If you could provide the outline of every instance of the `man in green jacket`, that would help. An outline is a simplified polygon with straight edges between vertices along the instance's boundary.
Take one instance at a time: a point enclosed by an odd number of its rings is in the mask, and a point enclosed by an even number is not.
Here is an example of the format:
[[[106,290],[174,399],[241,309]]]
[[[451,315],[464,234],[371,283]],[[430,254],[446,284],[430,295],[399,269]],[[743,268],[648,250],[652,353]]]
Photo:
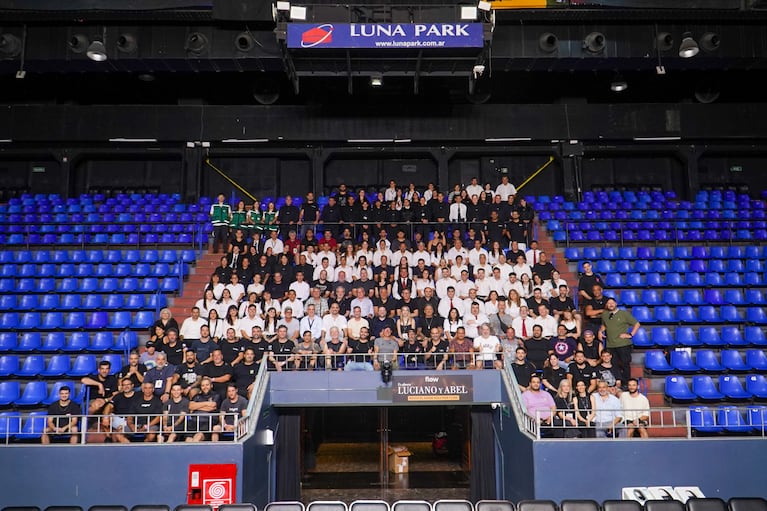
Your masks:
[[[641,326],[631,313],[625,310],[619,310],[615,298],[609,298],[605,305],[606,309],[601,316],[602,325],[598,334],[600,341],[606,341],[606,348],[611,353],[621,372],[621,381],[625,383],[631,378],[630,369],[633,345],[633,337]]]

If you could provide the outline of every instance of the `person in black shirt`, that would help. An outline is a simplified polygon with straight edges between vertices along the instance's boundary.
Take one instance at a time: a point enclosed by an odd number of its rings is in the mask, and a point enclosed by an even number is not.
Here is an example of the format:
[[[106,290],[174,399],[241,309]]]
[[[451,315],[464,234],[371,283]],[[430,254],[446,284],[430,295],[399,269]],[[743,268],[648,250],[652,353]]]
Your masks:
[[[277,300],[281,302],[285,299],[287,292],[289,288],[289,283],[284,280],[282,274],[279,272],[275,272],[271,281],[267,286],[266,284],[266,289],[270,291],[272,297]]]
[[[601,285],[597,284],[592,287],[592,299],[585,301],[585,316],[586,328],[597,331],[601,328],[602,324],[601,316],[606,309],[606,303],[608,299],[603,293],[603,289]]]
[[[184,396],[190,399],[198,392],[199,388],[200,379],[203,373],[203,366],[197,363],[195,352],[190,350],[185,353],[185,362],[176,366],[174,371],[175,373],[172,381],[173,385],[178,384],[180,385]]]
[[[388,317],[393,317],[399,307],[399,302],[393,298],[389,296],[388,288],[382,286],[379,290],[379,297],[374,299],[373,300],[373,305],[375,310],[382,308],[386,309]]]
[[[218,276],[219,282],[225,285],[230,283],[230,279],[232,270],[229,266],[228,257],[224,256],[220,258],[220,265],[214,270],[214,274]]]
[[[80,408],[70,400],[71,389],[67,386],[62,386],[59,390],[59,400],[51,404],[48,408],[48,415],[51,416],[47,420],[46,426],[41,436],[41,444],[49,444],[51,436],[62,439],[68,439],[70,444],[78,444],[78,416],[81,412]],[[68,417],[51,417],[53,416],[70,416]]]
[[[543,372],[542,385],[551,393],[553,398],[557,393],[560,382],[567,379],[567,368],[559,364],[559,359],[555,353],[551,353],[546,361]]]
[[[349,371],[362,370],[373,371],[373,366],[371,356],[374,351],[374,345],[370,341],[369,329],[364,326],[360,328],[360,336],[358,340],[353,339],[348,342],[347,349],[347,353],[352,355],[348,357],[344,367],[344,371]]]
[[[252,326],[252,333],[250,343],[246,343],[246,348],[253,348],[255,355],[255,362],[260,364],[271,348],[271,342],[263,338],[263,329],[259,326]]]
[[[516,241],[520,244],[526,244],[527,242],[528,230],[526,225],[519,219],[519,212],[513,211],[511,221],[506,224],[509,236],[511,241]]]
[[[300,213],[298,207],[293,204],[292,197],[289,195],[285,197],[285,204],[279,209],[278,216],[278,221],[283,239],[287,237],[288,232],[291,228],[295,230],[295,226],[299,221],[299,217]]]
[[[172,443],[177,439],[185,439],[185,435],[187,415],[189,412],[189,400],[183,396],[181,385],[177,383],[171,387],[171,397],[164,405],[163,432],[168,434],[167,442]]]
[[[513,239],[511,243],[511,247],[506,253],[506,260],[512,262],[517,261],[519,256],[525,257],[525,252],[519,248],[519,243]]]
[[[588,260],[582,263],[583,272],[580,277],[578,282],[579,294],[582,303],[585,303],[593,298],[593,289],[595,285],[599,285],[605,287],[601,277],[593,272],[592,265]]]
[[[139,396],[134,387],[131,378],[125,377],[120,380],[120,393],[115,394],[104,410],[104,416],[110,416],[111,422],[111,437],[113,442],[126,443],[131,443],[126,435],[127,417],[133,408],[133,403]]]
[[[415,335],[408,335],[407,341],[402,343],[399,352],[404,355],[404,369],[422,369],[424,366],[424,347],[421,341],[418,340]]]
[[[549,301],[543,298],[541,290],[539,287],[536,287],[531,298],[527,300],[528,307],[530,312],[533,317],[537,317],[538,315],[539,307],[542,305],[550,309]]]
[[[573,386],[577,386],[577,382],[584,382],[588,393],[590,393],[596,390],[598,378],[595,369],[587,363],[584,353],[581,351],[575,351],[574,362],[569,365],[568,370]]]
[[[437,308],[429,303],[428,303],[421,308],[422,314],[416,318],[418,337],[423,339],[430,335],[431,330],[436,327],[441,328],[444,322],[444,319],[436,313]]]
[[[490,218],[484,226],[485,236],[490,243],[498,241],[503,246],[507,245],[511,235],[510,224],[500,219],[497,212],[493,211],[490,215]]]
[[[110,398],[118,391],[118,382],[115,376],[110,374],[111,364],[108,360],[103,360],[99,363],[97,374],[84,377],[81,379],[81,383],[87,386],[91,400],[88,410],[89,415],[97,415],[101,414]]]
[[[166,357],[169,364],[175,366],[181,364],[184,359],[184,354],[187,350],[186,345],[178,340],[178,330],[174,328],[170,328],[166,333],[166,337],[159,346],[159,350],[166,354]]]
[[[268,369],[273,370],[282,371],[283,369],[290,370],[289,363],[292,359],[293,352],[295,347],[295,343],[287,337],[287,327],[284,325],[280,325],[277,330],[277,336],[271,345],[271,349],[268,355]]]
[[[393,330],[395,329],[395,324],[393,319],[389,315],[386,307],[381,307],[376,310],[376,315],[370,322],[370,335],[374,338],[379,337],[383,329],[387,327]]]
[[[340,223],[342,219],[341,214],[341,210],[334,197],[330,197],[327,204],[322,209],[320,215],[320,219],[323,225],[323,230],[331,232],[334,238],[336,238],[340,231]]]
[[[521,346],[516,348],[515,353],[515,359],[511,366],[516,378],[518,384],[522,392],[528,390],[530,379],[537,371],[536,366],[527,360],[527,350]]]
[[[223,383],[224,389],[223,393],[219,393],[212,390],[213,383],[210,377],[203,377],[200,386],[201,390],[188,405],[192,416],[188,418],[188,426],[187,431],[195,431],[194,436],[186,439],[186,442],[198,442],[203,441],[212,429],[212,415],[219,410],[219,406],[226,391],[227,385]]]
[[[566,285],[559,285],[559,295],[549,301],[549,306],[556,320],[559,320],[562,313],[566,310],[575,310],[573,299],[568,296],[568,289]]]
[[[144,382],[141,387],[142,395],[133,401],[131,410],[127,420],[128,429],[135,433],[145,433],[144,442],[154,442],[159,429],[163,411],[163,405],[159,398],[154,395],[154,386],[148,382]]]
[[[266,255],[262,254],[259,257],[257,262],[253,265],[254,274],[258,274],[261,278],[261,283],[266,286],[269,281],[272,271],[272,265]]]
[[[532,272],[536,273],[540,276],[543,281],[551,279],[552,272],[556,269],[547,259],[547,254],[544,252],[540,252],[538,261],[536,263],[532,268]]]
[[[212,386],[214,392],[221,395],[225,394],[226,388],[226,384],[232,380],[233,376],[233,370],[231,366],[224,361],[222,352],[219,348],[212,350],[212,362],[203,365],[203,376],[208,377]]]
[[[354,200],[354,196],[348,192],[346,184],[342,183],[339,186],[337,193],[333,195],[339,206],[343,207],[349,204],[349,199]]]
[[[438,327],[434,327],[429,330],[429,338],[423,340],[424,348],[424,353],[423,357],[426,365],[429,369],[440,370],[445,370],[448,359],[449,343],[441,334],[441,329]]]
[[[254,382],[260,366],[256,359],[256,351],[254,347],[249,346],[245,349],[243,362],[239,363],[233,368],[234,372],[234,381],[236,385],[237,392],[241,395],[249,399],[252,391]]]
[[[129,356],[129,362],[126,366],[122,367],[119,373],[119,378],[130,378],[134,388],[138,388],[143,381],[144,374],[146,373],[147,369],[145,365],[139,362],[139,354],[135,352],[131,352]]]
[[[533,333],[532,337],[524,341],[525,347],[527,350],[527,359],[539,370],[543,370],[545,361],[548,359],[549,354],[551,351],[551,341],[542,336],[542,327],[537,324],[533,326]]]

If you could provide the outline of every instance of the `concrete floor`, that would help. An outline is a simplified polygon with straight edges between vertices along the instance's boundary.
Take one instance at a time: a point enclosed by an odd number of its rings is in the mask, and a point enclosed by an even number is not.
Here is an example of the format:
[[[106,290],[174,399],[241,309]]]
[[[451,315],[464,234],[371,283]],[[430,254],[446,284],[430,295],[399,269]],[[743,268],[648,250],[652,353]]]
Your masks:
[[[305,475],[302,481],[302,501],[306,503],[318,500],[340,500],[348,503],[360,499],[382,499],[391,503],[397,500],[424,500],[433,501],[441,499],[469,499],[468,474],[463,471],[460,463],[433,455],[430,442],[412,442],[405,444],[412,454],[409,459],[409,472],[404,474],[389,473],[389,484],[385,488],[381,484],[379,470],[379,443],[324,443],[318,449],[315,469]]]

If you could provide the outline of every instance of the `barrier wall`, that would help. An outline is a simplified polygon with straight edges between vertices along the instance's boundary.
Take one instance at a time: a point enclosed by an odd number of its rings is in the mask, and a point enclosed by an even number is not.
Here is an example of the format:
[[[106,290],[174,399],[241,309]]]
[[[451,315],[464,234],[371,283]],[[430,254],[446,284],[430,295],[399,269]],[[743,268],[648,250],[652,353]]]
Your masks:
[[[49,506],[76,505],[86,508],[94,505],[117,504],[129,507],[141,504],[165,504],[173,507],[187,502],[188,466],[195,463],[237,464],[237,500],[242,498],[242,471],[243,445],[234,443],[203,444],[93,445],[6,446],[0,449],[0,459],[3,467],[0,482],[0,508],[8,506],[36,506],[42,509]]]

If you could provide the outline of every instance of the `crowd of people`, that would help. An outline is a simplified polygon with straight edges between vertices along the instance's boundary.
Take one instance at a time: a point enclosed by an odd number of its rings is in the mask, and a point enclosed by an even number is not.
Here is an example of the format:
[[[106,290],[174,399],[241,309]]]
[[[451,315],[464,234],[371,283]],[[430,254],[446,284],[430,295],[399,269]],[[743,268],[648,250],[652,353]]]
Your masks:
[[[400,189],[393,180],[371,203],[362,189],[355,195],[342,184],[321,209],[309,192],[298,208],[288,196],[278,211],[272,202],[263,209],[257,200],[249,210],[241,202],[233,209],[221,194],[209,210],[214,228],[213,249],[225,251],[190,314],[180,324],[163,308],[141,356],[134,354],[120,375],[147,398],[157,398],[153,410],[186,399],[189,413],[220,411],[229,393],[248,399],[260,363],[275,371],[311,370],[378,371],[384,365],[404,369],[499,369],[510,363],[524,396],[536,391],[571,404],[583,385],[591,403],[603,384],[613,398],[630,387],[631,338],[640,324],[603,292],[603,281],[586,262],[578,282],[567,282],[533,238],[533,210],[503,175],[498,187],[480,186],[475,178],[464,188],[458,185],[447,195],[431,185],[421,194],[412,184]],[[108,397],[93,377],[83,381]],[[199,404],[216,394],[216,405]],[[109,391],[117,394],[117,381]]]

